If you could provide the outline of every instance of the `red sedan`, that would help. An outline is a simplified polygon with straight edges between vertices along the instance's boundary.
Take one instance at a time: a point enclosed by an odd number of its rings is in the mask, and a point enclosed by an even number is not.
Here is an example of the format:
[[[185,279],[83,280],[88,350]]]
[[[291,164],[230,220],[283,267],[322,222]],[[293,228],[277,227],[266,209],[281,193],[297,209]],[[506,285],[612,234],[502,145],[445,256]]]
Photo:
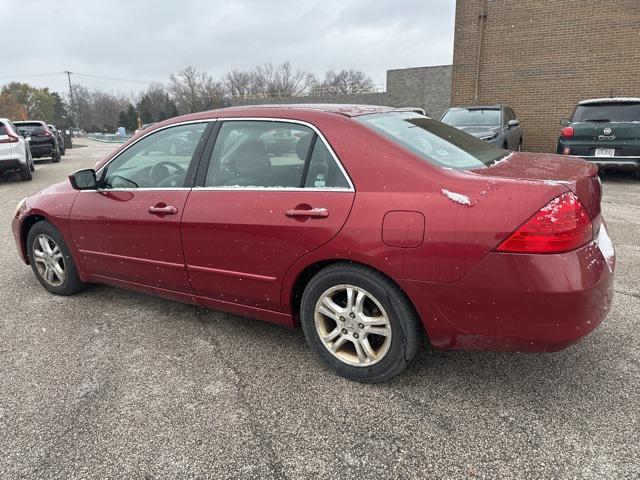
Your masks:
[[[601,189],[596,166],[576,158],[505,151],[416,112],[364,106],[303,105],[232,108],[173,118],[141,132],[94,168],[75,172],[69,179],[20,202],[12,226],[21,257],[48,292],[71,295],[90,283],[104,283],[290,326],[301,324],[312,350],[338,374],[360,381],[382,381],[400,372],[417,351],[425,334],[433,346],[446,349],[487,349],[509,351],[555,351],[567,347],[595,329],[608,313],[613,293],[614,250],[600,212]]]

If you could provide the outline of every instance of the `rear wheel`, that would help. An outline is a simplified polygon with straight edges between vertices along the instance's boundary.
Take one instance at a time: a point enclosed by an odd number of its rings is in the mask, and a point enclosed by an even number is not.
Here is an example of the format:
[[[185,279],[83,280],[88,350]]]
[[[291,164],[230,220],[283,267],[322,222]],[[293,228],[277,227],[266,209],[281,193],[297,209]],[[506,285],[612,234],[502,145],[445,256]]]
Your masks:
[[[56,295],[71,295],[84,289],[86,284],[81,281],[67,245],[59,231],[50,223],[46,221],[40,221],[31,228],[27,237],[27,249],[30,263],[36,277],[46,290]]]
[[[20,170],[20,174],[21,180],[25,181],[29,181],[32,180],[32,172],[31,168],[29,164],[26,164],[22,166]]]
[[[60,154],[59,150],[56,148],[52,153],[51,160],[52,158],[53,163],[57,163],[59,162],[61,157]]]
[[[422,342],[423,330],[414,308],[401,290],[394,283],[381,273],[363,266],[343,263],[326,268],[314,276],[305,289],[301,305],[301,323],[309,345],[325,364],[341,376],[361,382],[379,382],[386,381],[404,370]]]

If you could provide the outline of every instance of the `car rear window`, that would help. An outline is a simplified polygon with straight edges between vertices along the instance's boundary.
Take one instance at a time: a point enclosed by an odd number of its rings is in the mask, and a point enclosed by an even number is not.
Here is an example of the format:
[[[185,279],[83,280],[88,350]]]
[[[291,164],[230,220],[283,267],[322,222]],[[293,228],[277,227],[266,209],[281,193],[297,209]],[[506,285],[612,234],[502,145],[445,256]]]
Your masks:
[[[37,135],[43,133],[44,129],[41,124],[35,123],[21,123],[16,125],[20,133],[26,133],[30,135]]]
[[[594,103],[582,105],[578,105],[572,117],[572,122],[640,122],[640,103],[631,102],[611,103]]]
[[[356,120],[397,144],[429,162],[440,166],[462,170],[481,168],[488,166],[507,156],[509,152],[482,141],[462,131],[443,123],[412,112],[389,112],[391,113],[364,115],[356,118]]]
[[[0,136],[4,136],[8,135],[8,132],[4,124],[2,123],[0,123]]]
[[[450,110],[442,117],[442,122],[454,126],[495,126],[500,125],[501,121],[500,116],[500,110],[495,108],[491,109],[471,108],[468,109],[460,108]]]

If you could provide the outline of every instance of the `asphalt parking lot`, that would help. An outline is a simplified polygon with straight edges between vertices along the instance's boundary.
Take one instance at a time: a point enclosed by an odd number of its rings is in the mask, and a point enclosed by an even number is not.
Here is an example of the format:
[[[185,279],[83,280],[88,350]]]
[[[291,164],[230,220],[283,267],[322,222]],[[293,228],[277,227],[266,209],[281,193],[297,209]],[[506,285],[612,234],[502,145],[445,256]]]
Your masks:
[[[91,166],[115,147],[86,141],[90,146],[69,150],[59,164],[37,164],[33,182],[20,182],[18,177],[0,180],[0,461],[0,478],[361,478],[639,478],[640,470],[640,182],[618,173],[604,176],[603,211],[617,251],[616,298],[604,324],[580,344],[555,354],[504,354],[488,352],[448,352],[424,348],[406,372],[387,385],[362,385],[334,376],[314,359],[300,331],[97,285],[77,296],[65,298],[48,295],[17,255],[9,224],[17,201],[64,177],[73,170]]]

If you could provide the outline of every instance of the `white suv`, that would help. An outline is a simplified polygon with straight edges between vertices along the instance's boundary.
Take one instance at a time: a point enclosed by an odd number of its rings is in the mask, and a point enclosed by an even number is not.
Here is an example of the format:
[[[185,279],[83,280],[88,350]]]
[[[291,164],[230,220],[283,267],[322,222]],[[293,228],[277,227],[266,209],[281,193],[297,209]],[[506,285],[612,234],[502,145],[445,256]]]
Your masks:
[[[31,155],[28,138],[26,139],[19,135],[15,126],[7,118],[0,118],[0,174],[10,171],[18,171],[22,180],[32,180],[32,173],[35,169],[33,159]]]

